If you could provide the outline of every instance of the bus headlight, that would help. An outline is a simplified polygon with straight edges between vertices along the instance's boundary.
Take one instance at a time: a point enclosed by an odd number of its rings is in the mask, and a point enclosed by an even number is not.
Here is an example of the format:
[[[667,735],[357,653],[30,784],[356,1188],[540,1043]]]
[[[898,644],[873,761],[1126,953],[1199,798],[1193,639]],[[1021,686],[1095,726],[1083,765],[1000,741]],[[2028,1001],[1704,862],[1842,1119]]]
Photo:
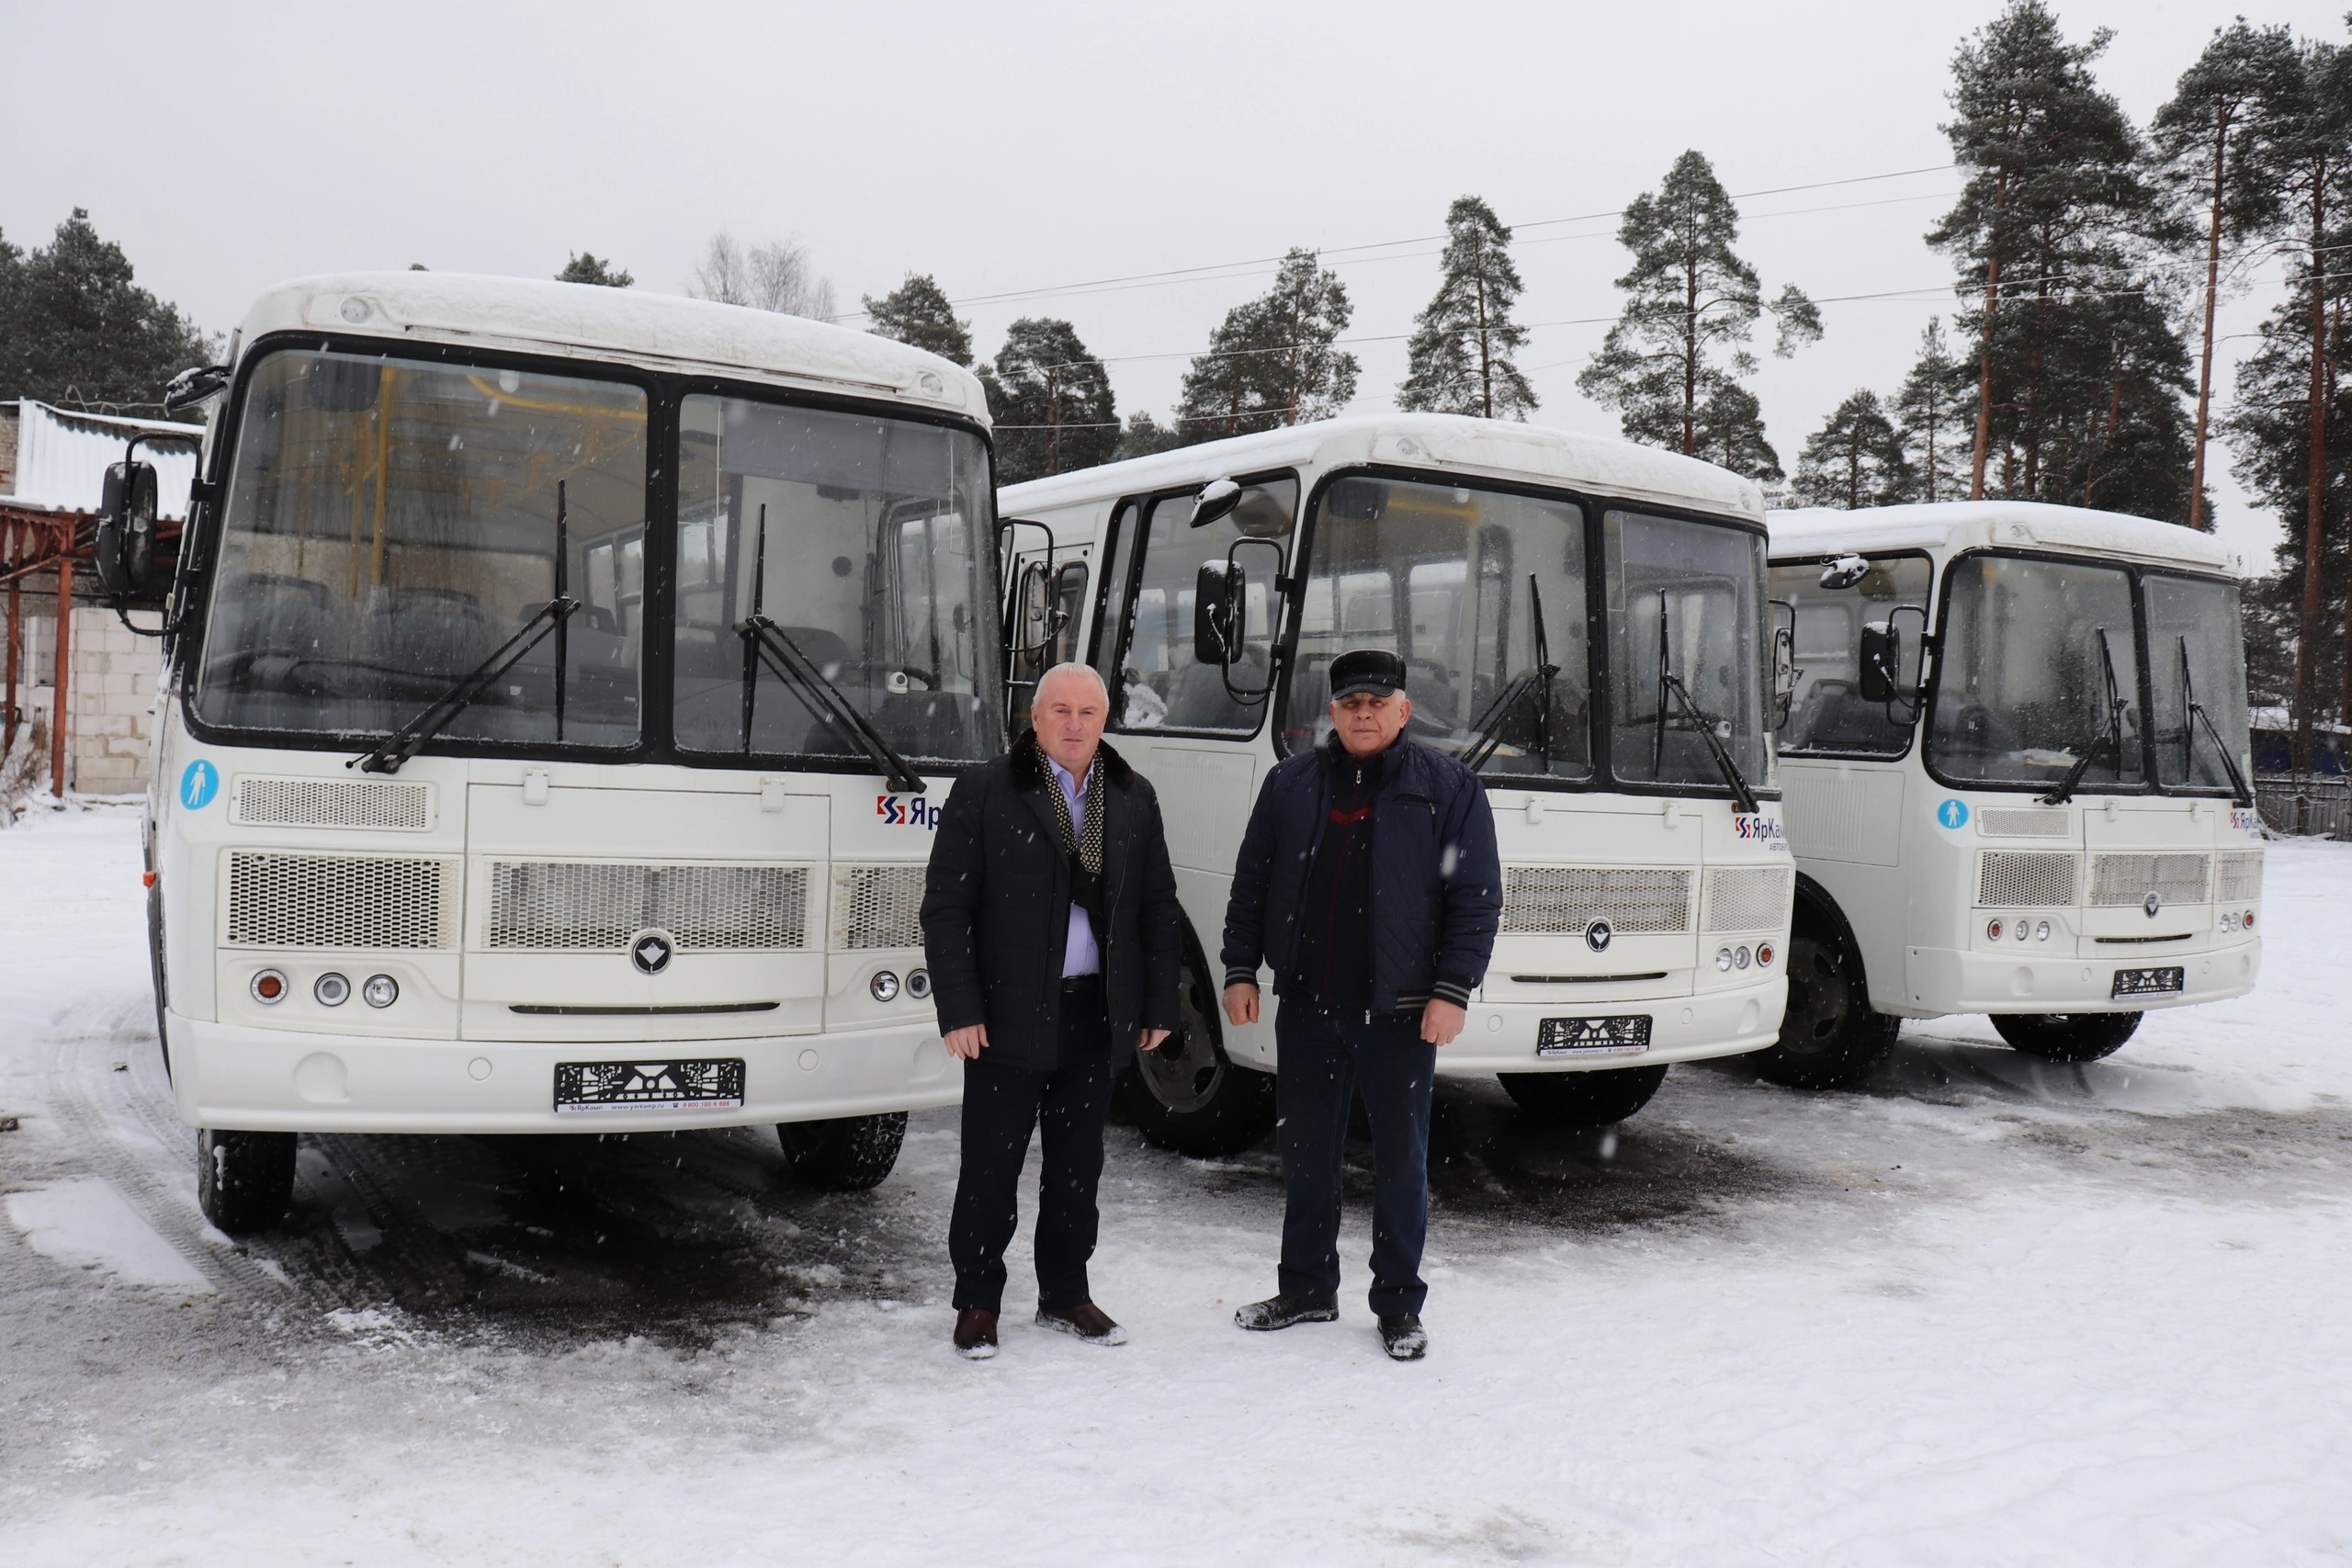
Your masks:
[[[398,999],[400,988],[395,979],[388,975],[379,974],[369,976],[361,988],[362,999],[371,1008],[381,1009],[390,1007]]]
[[[2044,920],[2038,923],[2035,930],[2035,941],[2040,942],[2046,942],[2050,939],[2052,932],[2050,922]]]
[[[327,1007],[338,1007],[347,1000],[351,993],[351,987],[346,977],[339,973],[329,972],[320,976],[313,985],[313,997],[319,1004]]]
[[[1714,959],[1715,966],[1719,971],[1727,972],[1732,968],[1734,958],[1732,950],[1728,947],[1720,948]]]
[[[249,985],[250,994],[261,1004],[273,1006],[283,1000],[289,991],[288,982],[283,973],[275,969],[266,969],[254,974]]]
[[[899,989],[899,979],[894,972],[884,970],[876,973],[870,981],[869,991],[875,1000],[888,1003],[896,998]]]
[[[1734,962],[1736,967],[1743,970],[1749,966],[1751,954],[1748,948],[1743,944],[1736,950]]]
[[[2014,937],[2017,942],[2023,942],[2029,940],[2031,935],[2031,922],[2022,917],[2015,920]]]
[[[927,969],[918,967],[910,971],[906,977],[906,987],[909,997],[918,1000],[926,999],[931,993],[931,981]]]

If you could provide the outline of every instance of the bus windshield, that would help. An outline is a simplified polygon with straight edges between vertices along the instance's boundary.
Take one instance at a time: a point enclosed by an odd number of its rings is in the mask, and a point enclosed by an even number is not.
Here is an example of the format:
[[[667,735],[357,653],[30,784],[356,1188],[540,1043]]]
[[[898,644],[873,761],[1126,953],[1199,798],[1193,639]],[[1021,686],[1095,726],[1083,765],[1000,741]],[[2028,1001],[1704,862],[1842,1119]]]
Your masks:
[[[2223,755],[2238,764],[2241,779],[2251,775],[2245,657],[2237,583],[2233,581],[2149,573],[2143,580],[2148,632],[2157,783],[2167,790],[2187,793],[2231,793],[2236,786]]]
[[[1766,695],[1763,655],[1766,579],[1765,541],[1759,535],[1713,524],[1611,510],[1602,519],[1612,674],[1611,770],[1621,781],[1727,787],[1723,762],[1705,739],[1710,730],[1751,789],[1771,784],[1771,758],[1763,720]]]
[[[1287,739],[1295,748],[1328,734],[1329,667],[1340,651],[1374,647],[1396,651],[1407,661],[1412,736],[1429,745],[1472,761],[1487,773],[1585,779],[1591,775],[1586,545],[1582,509],[1572,502],[1478,489],[1355,476],[1330,485],[1318,502],[1288,700]]]
[[[478,666],[562,591],[582,607],[443,729],[449,739],[624,747],[639,738],[648,398],[637,386],[567,376],[303,350],[271,353],[250,375],[239,422],[202,649],[195,666],[193,710],[200,721],[227,728],[342,737],[384,734],[402,725]]]
[[[2130,576],[2123,568],[2103,564],[1985,555],[1962,558],[1950,569],[1934,708],[1928,740],[1928,761],[1939,774],[1956,783],[2057,784],[2086,759],[2077,787],[2139,785],[2144,782],[2139,675],[2142,667]],[[2235,643],[2238,626],[2233,606],[2224,635]]]
[[[865,750],[832,708],[845,702],[894,750],[910,759],[981,761],[1003,750],[998,614],[990,585],[990,492],[987,450],[977,434],[944,426],[714,395],[691,395],[682,402],[673,723],[681,750],[703,753],[859,758]],[[743,633],[756,616],[801,656],[797,661],[764,656]]]

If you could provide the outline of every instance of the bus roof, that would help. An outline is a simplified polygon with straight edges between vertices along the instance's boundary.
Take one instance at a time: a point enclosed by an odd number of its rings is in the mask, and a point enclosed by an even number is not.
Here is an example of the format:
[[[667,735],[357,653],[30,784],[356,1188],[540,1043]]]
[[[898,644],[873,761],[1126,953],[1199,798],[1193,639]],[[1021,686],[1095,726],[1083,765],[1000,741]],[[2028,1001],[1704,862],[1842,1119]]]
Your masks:
[[[1760,489],[1750,480],[1696,459],[1622,441],[1521,423],[1440,414],[1396,413],[1342,417],[1211,442],[1005,487],[1000,496],[1000,512],[1008,514],[1193,484],[1290,466],[1332,467],[1373,463],[1540,483],[1548,482],[1613,497],[1726,513],[1760,523],[1764,516]]]
[[[239,330],[242,344],[280,332],[320,331],[443,344],[464,344],[670,371],[700,372],[852,395],[879,396],[987,423],[986,397],[973,374],[944,358],[876,335],[806,318],[629,289],[532,279],[412,271],[338,274],[296,279],[275,286],[256,299]]]
[[[2007,500],[1889,506],[1849,511],[1829,508],[1776,510],[1768,515],[1771,555],[1783,558],[1911,548],[1947,551],[1996,546],[2074,551],[2226,572],[2235,570],[2231,554],[2212,535],[2143,518],[2084,508]]]

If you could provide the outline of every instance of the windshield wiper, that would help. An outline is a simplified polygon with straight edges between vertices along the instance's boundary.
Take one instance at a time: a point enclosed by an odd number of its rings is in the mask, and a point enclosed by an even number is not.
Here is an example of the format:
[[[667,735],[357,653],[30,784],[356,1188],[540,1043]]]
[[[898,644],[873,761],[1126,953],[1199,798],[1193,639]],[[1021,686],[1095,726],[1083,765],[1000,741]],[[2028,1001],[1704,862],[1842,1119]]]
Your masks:
[[[1530,573],[1530,588],[1536,666],[1512,682],[1499,694],[1482,718],[1471,750],[1464,755],[1464,763],[1474,772],[1481,771],[1501,744],[1500,727],[1531,688],[1541,686],[1535,748],[1544,760],[1545,775],[1551,774],[1553,759],[1550,730],[1554,680],[1560,668],[1549,660],[1546,625],[1542,609],[1536,575]]]
[[[2096,631],[2102,660],[2104,685],[2109,724],[2105,737],[2088,745],[2053,790],[2041,798],[2042,805],[2063,805],[2074,795],[2090,766],[2103,751],[2111,754],[2119,783],[2122,773],[2122,713],[2126,705],[2120,696],[2109,649],[2108,629],[2099,626]]]
[[[2182,696],[2185,709],[2184,732],[2184,776],[2194,773],[2195,726],[2201,723],[2221,758],[2233,789],[2233,804],[2244,808],[2254,806],[2253,795],[2235,760],[2204,707],[2196,700],[2186,636],[2177,638]]]
[[[579,601],[560,595],[540,607],[497,649],[370,750],[345,763],[369,773],[394,773],[424,745],[533,649],[582,607]]]
[[[557,742],[562,741],[569,617],[583,606],[568,595],[568,511],[565,481],[558,480],[555,520],[556,546],[553,570],[553,597],[526,621],[507,641],[368,752],[346,761],[346,767],[358,766],[363,772],[394,773],[420,749],[549,634],[555,634],[554,714]]]
[[[763,604],[766,506],[760,507],[756,538],[752,615],[733,628],[744,642],[745,656],[741,705],[742,750],[751,751],[757,674],[763,663],[786,683],[797,686],[803,704],[819,721],[844,728],[895,792],[922,795],[927,786],[908,762],[778,625],[764,615]]]
[[[1717,733],[1715,721],[1699,706],[1679,677],[1672,671],[1669,660],[1670,639],[1668,619],[1668,595],[1660,591],[1660,647],[1657,676],[1659,686],[1654,737],[1653,777],[1662,774],[1668,694],[1672,694],[1703,740],[1714,762],[1732,791],[1736,808],[1745,815],[1758,814],[1758,805],[1740,769]]]

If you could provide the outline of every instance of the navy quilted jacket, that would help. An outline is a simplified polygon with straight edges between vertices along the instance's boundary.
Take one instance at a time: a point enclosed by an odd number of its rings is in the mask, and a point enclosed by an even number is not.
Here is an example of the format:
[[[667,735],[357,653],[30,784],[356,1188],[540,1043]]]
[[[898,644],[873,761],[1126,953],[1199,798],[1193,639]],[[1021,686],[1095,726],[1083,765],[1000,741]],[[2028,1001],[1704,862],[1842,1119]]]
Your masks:
[[[1433,995],[1464,1007],[1485,976],[1501,913],[1501,877],[1492,814],[1477,774],[1453,759],[1400,737],[1374,807],[1372,902],[1373,1007],[1377,1013],[1417,1008]],[[1330,811],[1330,774],[1316,751],[1285,758],[1266,776],[1240,847],[1226,919],[1222,956],[1227,984],[1256,983],[1261,963],[1272,968],[1278,997],[1295,989],[1297,935],[1310,865]],[[1336,734],[1325,745],[1340,749]]]

